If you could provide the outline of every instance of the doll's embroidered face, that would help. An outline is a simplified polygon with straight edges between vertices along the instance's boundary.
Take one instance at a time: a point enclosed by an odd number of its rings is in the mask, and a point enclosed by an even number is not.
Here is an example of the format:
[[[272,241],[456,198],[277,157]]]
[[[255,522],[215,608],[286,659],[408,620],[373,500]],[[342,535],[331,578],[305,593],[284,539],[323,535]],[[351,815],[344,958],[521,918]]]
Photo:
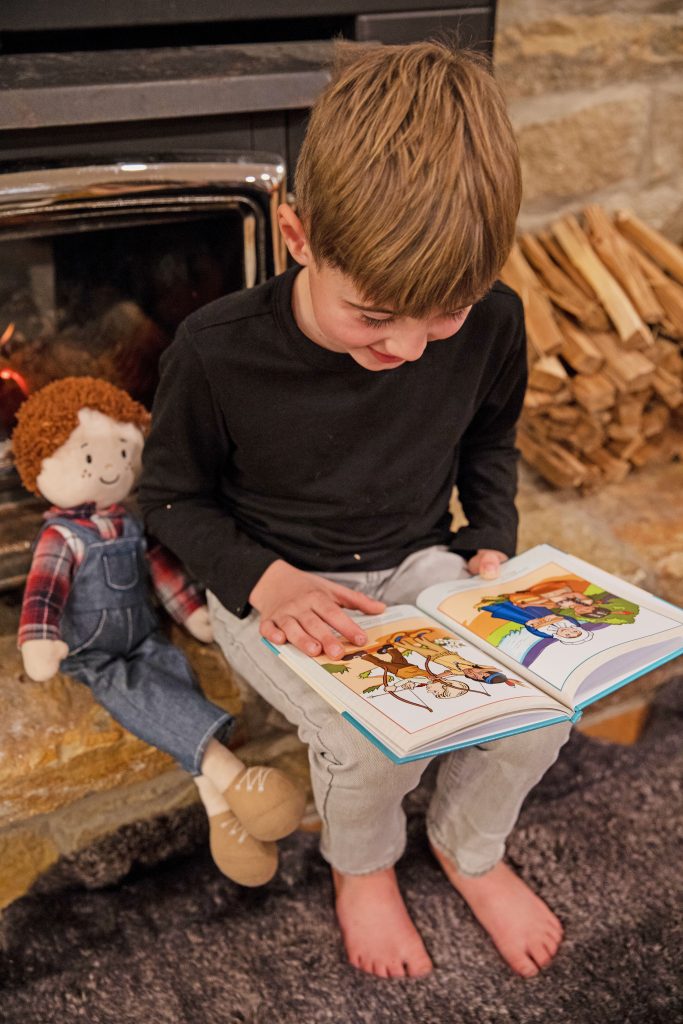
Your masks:
[[[131,423],[120,423],[96,410],[85,408],[78,413],[79,424],[65,443],[43,462],[41,471],[37,478],[37,485],[44,497],[54,505],[65,509],[94,501],[98,507],[105,507],[122,500],[129,495],[140,472],[143,435],[139,428]]]

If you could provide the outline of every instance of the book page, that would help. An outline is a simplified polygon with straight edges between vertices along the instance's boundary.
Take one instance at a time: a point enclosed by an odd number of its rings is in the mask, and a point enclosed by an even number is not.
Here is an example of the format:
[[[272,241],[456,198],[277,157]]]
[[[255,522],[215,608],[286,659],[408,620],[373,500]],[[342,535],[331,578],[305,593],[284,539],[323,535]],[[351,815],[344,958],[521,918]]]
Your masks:
[[[494,720],[517,712],[535,709],[552,710],[554,715],[561,714],[564,709],[504,667],[498,659],[483,656],[481,651],[410,606],[397,606],[378,616],[353,616],[367,635],[367,642],[362,648],[344,641],[345,655],[335,660],[323,655],[313,659],[287,644],[278,648],[281,656],[338,710],[345,709],[371,731],[390,740],[396,748],[408,751],[485,720]]]
[[[581,703],[683,652],[683,613],[637,587],[545,544],[505,563],[499,578],[489,582],[476,579],[431,587],[421,593],[418,603],[440,619],[452,620],[458,633],[496,654],[509,668],[516,668],[543,689],[551,688],[568,707],[573,707],[578,696]]]

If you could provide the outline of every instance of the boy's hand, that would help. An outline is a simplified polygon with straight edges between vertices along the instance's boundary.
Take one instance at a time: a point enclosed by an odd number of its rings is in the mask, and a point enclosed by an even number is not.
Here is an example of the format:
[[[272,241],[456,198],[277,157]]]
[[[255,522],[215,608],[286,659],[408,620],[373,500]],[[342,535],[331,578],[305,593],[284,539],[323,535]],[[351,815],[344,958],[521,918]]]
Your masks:
[[[366,642],[366,636],[353,620],[343,612],[342,608],[356,609],[366,614],[378,614],[384,610],[384,604],[352,589],[297,569],[280,559],[270,565],[251,592],[249,601],[261,614],[260,633],[274,645],[289,642],[307,655],[316,656],[323,652],[330,657],[337,658],[343,654],[344,648],[330,627],[357,646]]]
[[[474,575],[478,574],[484,579],[494,579],[498,577],[500,564],[509,559],[508,556],[501,552],[496,550],[486,549],[480,549],[467,563],[467,570]]]

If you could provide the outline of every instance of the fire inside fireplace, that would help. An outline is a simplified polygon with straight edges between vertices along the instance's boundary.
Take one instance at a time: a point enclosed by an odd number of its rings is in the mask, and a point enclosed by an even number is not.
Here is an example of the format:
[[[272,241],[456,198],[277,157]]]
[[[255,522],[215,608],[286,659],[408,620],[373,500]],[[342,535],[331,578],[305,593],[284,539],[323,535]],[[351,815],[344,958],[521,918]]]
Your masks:
[[[180,322],[195,309],[229,291],[250,287],[284,268],[284,256],[275,225],[275,209],[284,197],[284,167],[277,156],[224,154],[219,158],[144,160],[102,166],[56,167],[0,174],[0,589],[20,579],[39,512],[37,506],[22,489],[13,466],[10,440],[19,407],[29,393],[56,379],[70,375],[102,377],[121,387],[149,408],[156,388],[159,356],[171,341]]]

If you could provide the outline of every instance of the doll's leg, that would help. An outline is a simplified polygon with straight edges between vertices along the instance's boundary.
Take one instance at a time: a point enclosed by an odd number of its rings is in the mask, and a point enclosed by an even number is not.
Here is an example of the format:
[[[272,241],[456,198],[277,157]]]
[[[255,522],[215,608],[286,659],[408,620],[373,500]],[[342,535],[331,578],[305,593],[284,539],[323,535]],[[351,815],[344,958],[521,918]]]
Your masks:
[[[260,885],[272,878],[277,866],[277,850],[273,842],[262,842],[248,833],[221,793],[245,772],[245,765],[217,738],[226,739],[235,721],[230,714],[205,698],[183,652],[160,637],[148,636],[127,658],[112,659],[110,655],[93,650],[63,662],[62,669],[88,685],[96,698],[120,724],[141,739],[168,753],[195,778],[199,794],[209,817],[211,850],[218,866],[227,876],[244,885]],[[303,806],[303,797],[296,791],[296,798]],[[201,774],[208,765],[208,774]]]
[[[305,807],[305,793],[284,774],[275,768],[256,765],[247,768],[240,759],[215,739],[211,739],[206,748],[200,767],[201,773],[196,779],[201,797],[206,806],[205,794],[211,794],[212,806],[220,801],[232,810],[251,835],[265,841],[274,841],[291,833],[300,823]],[[204,786],[199,786],[200,779],[204,782]]]

